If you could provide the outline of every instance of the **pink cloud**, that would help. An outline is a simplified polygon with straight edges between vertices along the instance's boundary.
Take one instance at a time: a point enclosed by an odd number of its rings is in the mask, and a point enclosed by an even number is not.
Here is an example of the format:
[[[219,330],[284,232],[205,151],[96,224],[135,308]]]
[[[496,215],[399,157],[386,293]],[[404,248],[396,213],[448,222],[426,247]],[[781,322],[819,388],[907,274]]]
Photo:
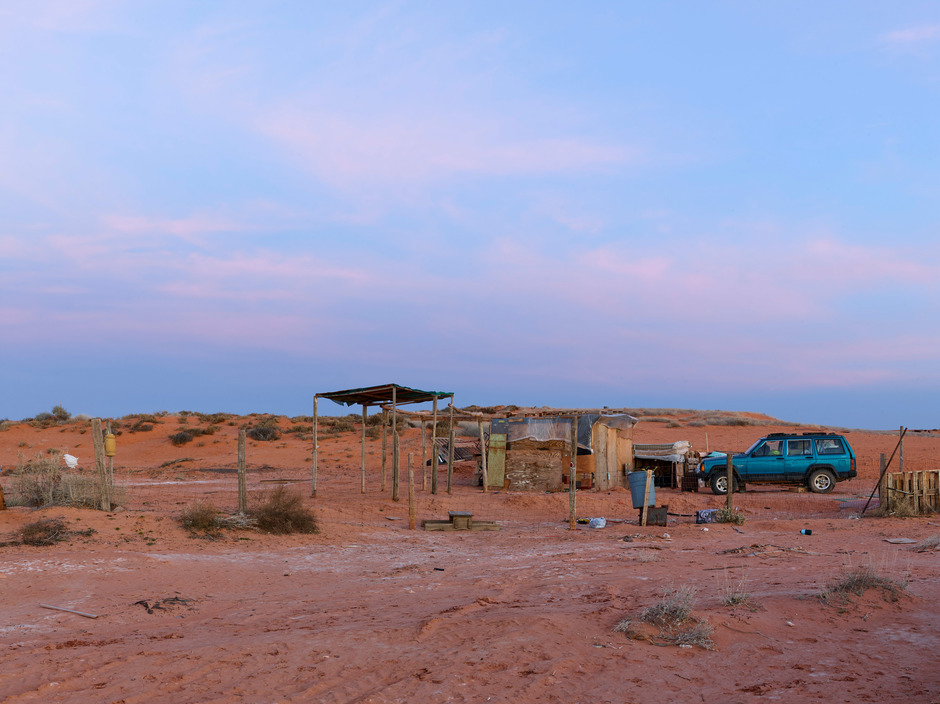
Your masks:
[[[417,115],[365,119],[313,110],[285,108],[258,121],[258,130],[298,157],[303,165],[323,180],[336,186],[357,186],[363,183],[410,184],[458,175],[501,175],[587,171],[614,167],[638,161],[639,154],[620,146],[600,144],[578,138],[535,138],[508,135],[485,121],[453,115],[437,115],[433,120]]]
[[[903,44],[907,45],[940,40],[940,24],[930,24],[889,32],[881,38],[885,43],[894,44]]]

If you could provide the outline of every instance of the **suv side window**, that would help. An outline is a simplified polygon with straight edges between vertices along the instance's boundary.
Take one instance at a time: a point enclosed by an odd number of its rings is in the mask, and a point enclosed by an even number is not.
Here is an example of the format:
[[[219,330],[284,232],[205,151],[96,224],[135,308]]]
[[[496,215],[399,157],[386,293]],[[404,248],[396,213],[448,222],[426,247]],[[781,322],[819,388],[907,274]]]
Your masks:
[[[779,440],[768,440],[755,450],[752,456],[757,457],[777,456],[782,455],[783,445],[783,441]]]
[[[813,456],[812,441],[808,439],[787,440],[787,453],[789,457],[809,456]]]
[[[840,438],[821,438],[816,440],[816,450],[819,455],[836,455],[845,454],[845,448]]]

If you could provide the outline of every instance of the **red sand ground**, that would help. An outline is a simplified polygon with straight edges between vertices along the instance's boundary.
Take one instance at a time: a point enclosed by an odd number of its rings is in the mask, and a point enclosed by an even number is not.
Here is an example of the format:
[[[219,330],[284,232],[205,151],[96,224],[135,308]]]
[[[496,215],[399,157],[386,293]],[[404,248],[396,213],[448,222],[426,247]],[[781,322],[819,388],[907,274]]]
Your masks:
[[[897,436],[856,431],[848,435],[860,458],[861,477],[826,496],[796,494],[777,487],[755,488],[734,500],[749,518],[743,526],[696,526],[690,517],[671,518],[668,527],[638,527],[626,492],[578,493],[578,515],[609,517],[608,528],[567,530],[568,495],[481,493],[459,469],[452,495],[437,495],[419,490],[419,521],[469,506],[477,517],[499,520],[501,531],[452,533],[407,530],[407,505],[379,492],[380,443],[368,442],[368,495],[360,495],[358,433],[322,439],[318,499],[310,499],[310,438],[292,434],[270,443],[249,443],[250,489],[256,494],[269,478],[295,478],[322,525],[320,535],[279,537],[236,531],[214,541],[188,537],[175,520],[182,509],[202,497],[233,509],[235,435],[244,418],[178,449],[166,440],[179,421],[170,415],[150,432],[121,433],[115,472],[125,506],[111,513],[70,508],[12,509],[0,513],[0,540],[12,541],[24,524],[42,517],[64,517],[72,530],[95,529],[51,547],[0,547],[0,595],[2,599],[0,699],[5,702],[575,702],[940,701],[938,551],[917,553],[886,538],[922,539],[940,533],[940,518],[859,519],[841,504],[868,495],[875,481],[879,453],[891,454]],[[689,585],[697,590],[695,613],[714,626],[714,649],[662,647],[615,632],[614,626],[657,602],[666,589]],[[0,432],[0,482],[9,494],[18,453],[31,457],[52,447],[78,456],[88,472],[92,450],[86,423],[40,430],[17,423]],[[774,427],[679,427],[640,422],[636,442],[690,440],[698,447],[741,449]],[[817,595],[839,573],[863,566],[908,583],[905,597],[892,603],[873,590],[847,604],[825,604]],[[921,434],[905,440],[905,469],[937,469],[940,434]],[[723,504],[719,496],[657,491],[675,514]],[[725,594],[736,589],[749,592],[751,606],[724,606]],[[143,604],[173,597],[191,600],[148,612]],[[99,615],[94,619],[39,607],[43,603]],[[407,451],[421,451],[415,430],[402,443]]]

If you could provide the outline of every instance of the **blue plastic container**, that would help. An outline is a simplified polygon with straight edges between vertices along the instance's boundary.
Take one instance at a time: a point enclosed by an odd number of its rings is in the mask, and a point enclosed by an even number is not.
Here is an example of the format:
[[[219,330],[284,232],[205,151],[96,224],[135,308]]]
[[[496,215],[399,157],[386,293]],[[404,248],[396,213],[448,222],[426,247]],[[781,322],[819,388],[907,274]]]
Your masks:
[[[643,471],[632,472],[627,474],[628,482],[632,497],[633,507],[637,509],[644,508],[643,495],[647,478],[647,472]],[[655,506],[655,491],[654,482],[651,478],[648,496],[646,506]]]

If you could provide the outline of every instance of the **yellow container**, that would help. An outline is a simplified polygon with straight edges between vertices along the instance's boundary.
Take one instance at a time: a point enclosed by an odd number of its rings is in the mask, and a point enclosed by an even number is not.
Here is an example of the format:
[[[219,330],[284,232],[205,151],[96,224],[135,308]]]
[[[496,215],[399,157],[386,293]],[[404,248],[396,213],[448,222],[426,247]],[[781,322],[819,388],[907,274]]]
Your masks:
[[[105,455],[109,457],[115,456],[116,452],[116,439],[114,433],[109,432],[104,435],[104,443]]]

